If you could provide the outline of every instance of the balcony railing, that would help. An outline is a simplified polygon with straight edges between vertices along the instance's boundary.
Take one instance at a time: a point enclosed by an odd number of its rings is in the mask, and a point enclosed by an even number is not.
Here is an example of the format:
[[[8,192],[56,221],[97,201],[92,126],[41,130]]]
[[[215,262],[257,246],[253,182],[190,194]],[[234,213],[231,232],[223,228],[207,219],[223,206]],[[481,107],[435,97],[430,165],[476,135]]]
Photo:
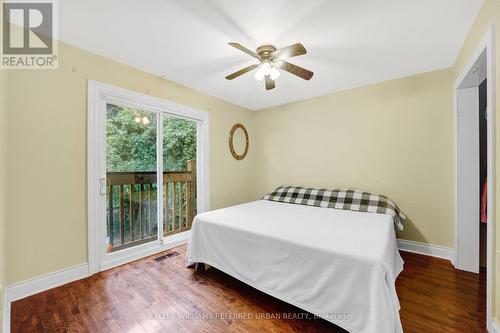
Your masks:
[[[185,231],[190,230],[193,219],[196,213],[196,161],[187,161],[187,167],[185,171],[169,171],[163,173],[163,195],[158,195],[156,172],[108,172],[107,219],[108,244],[108,253],[151,241],[157,239],[158,231],[157,221],[158,217],[157,209],[159,200],[163,200],[164,204],[163,219],[163,234],[166,236]]]

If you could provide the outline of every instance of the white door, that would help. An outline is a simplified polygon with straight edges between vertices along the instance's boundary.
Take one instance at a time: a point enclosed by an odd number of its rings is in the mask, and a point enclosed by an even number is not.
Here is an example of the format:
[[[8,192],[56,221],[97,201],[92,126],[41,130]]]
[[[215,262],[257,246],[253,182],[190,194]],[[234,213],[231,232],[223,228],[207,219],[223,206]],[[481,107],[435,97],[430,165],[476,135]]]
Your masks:
[[[89,271],[93,273],[179,245],[187,241],[194,216],[208,208],[208,115],[204,112],[130,91],[95,82],[89,80],[89,143],[88,148],[89,176]]]
[[[196,211],[196,186],[197,121],[166,114],[121,105],[117,103],[106,102],[105,138],[106,184],[106,194],[101,197],[106,200],[106,215],[102,221],[106,227],[106,251],[103,255],[102,264],[111,266],[147,249],[158,248],[167,237],[189,231]]]
[[[479,228],[480,196],[479,171],[479,104],[478,87],[457,90],[457,186],[457,210],[458,214],[457,219],[457,256],[456,268],[467,271],[479,273]]]

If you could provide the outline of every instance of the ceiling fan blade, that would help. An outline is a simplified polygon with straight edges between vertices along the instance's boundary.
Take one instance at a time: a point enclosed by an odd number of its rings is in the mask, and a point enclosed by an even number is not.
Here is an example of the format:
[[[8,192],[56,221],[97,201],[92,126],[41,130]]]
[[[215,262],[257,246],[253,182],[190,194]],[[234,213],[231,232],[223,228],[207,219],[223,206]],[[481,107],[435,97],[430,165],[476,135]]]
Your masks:
[[[303,55],[307,53],[307,52],[304,46],[301,43],[297,43],[281,49],[274,52],[274,55],[276,59],[281,59],[293,57]]]
[[[306,80],[310,80],[314,74],[314,73],[306,69],[296,65],[289,63],[285,61],[278,61],[277,64],[279,68],[290,73],[302,78]]]
[[[246,53],[251,56],[260,60],[261,60],[259,56],[254,52],[245,47],[238,43],[232,42],[228,43],[228,44]]]
[[[265,80],[266,90],[270,90],[275,88],[275,81],[270,78],[270,75],[266,75],[265,78]]]
[[[244,74],[258,67],[259,66],[258,64],[254,64],[240,70],[227,76],[226,77],[227,80],[231,80]]]

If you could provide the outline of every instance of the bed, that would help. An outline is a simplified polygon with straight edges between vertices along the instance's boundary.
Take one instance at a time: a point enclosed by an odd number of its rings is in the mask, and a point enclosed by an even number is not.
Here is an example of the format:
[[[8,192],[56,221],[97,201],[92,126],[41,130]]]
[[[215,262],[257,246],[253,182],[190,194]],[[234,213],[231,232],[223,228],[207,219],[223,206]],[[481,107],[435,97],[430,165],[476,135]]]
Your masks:
[[[263,200],[248,203],[203,213],[196,216],[191,232],[187,255],[187,266],[202,263],[210,265],[259,290],[327,320],[353,333],[375,332],[380,333],[402,332],[399,314],[399,303],[395,288],[395,279],[403,268],[403,261],[398,252],[394,227],[394,219],[390,215],[310,206]]]

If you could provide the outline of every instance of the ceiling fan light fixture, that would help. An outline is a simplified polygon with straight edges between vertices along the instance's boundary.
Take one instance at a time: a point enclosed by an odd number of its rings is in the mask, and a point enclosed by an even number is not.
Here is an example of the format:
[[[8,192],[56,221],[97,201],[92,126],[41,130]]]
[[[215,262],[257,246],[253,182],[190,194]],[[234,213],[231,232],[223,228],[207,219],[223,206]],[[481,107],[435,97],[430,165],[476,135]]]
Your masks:
[[[271,69],[270,74],[270,78],[273,80],[275,80],[280,76],[280,72],[277,68],[273,66]]]
[[[256,80],[261,81],[264,79],[264,74],[260,67],[259,68],[255,73],[254,76]]]
[[[275,67],[271,65],[269,61],[265,61],[260,64],[260,65],[254,76],[258,81],[263,81],[264,77],[269,75],[273,80],[278,77],[279,77],[280,73],[279,72]]]
[[[228,80],[232,80],[255,69],[257,69],[254,75],[255,79],[259,81],[265,81],[265,87],[267,91],[275,88],[275,81],[280,75],[282,70],[301,78],[305,80],[310,80],[314,73],[306,69],[288,62],[282,59],[289,58],[306,54],[307,52],[303,45],[299,43],[294,44],[278,50],[272,45],[262,45],[257,48],[255,52],[245,47],[238,43],[230,42],[229,45],[259,60],[259,62],[244,68],[225,77]]]
[[[269,75],[270,75],[272,68],[269,62],[268,61],[264,61],[261,65],[260,69],[258,70],[262,71],[262,72],[264,76]]]

